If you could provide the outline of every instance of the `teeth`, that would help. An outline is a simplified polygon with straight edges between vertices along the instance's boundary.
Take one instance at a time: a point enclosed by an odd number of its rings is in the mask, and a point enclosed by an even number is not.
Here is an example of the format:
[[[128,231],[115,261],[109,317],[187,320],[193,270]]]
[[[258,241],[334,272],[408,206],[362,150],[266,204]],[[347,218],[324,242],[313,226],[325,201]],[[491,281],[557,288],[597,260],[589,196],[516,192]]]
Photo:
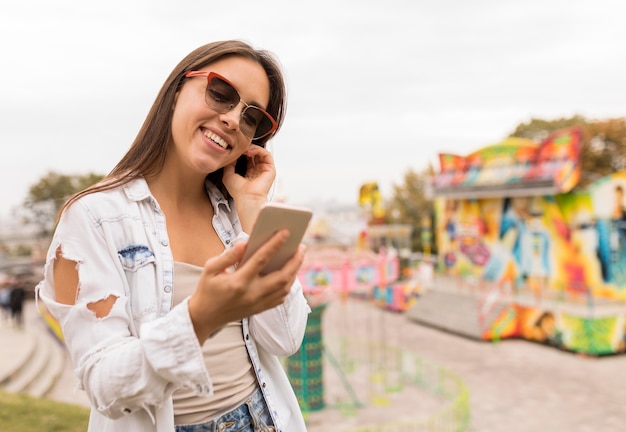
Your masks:
[[[226,149],[228,148],[228,144],[225,141],[215,134],[207,130],[204,134],[208,138],[223,148]]]

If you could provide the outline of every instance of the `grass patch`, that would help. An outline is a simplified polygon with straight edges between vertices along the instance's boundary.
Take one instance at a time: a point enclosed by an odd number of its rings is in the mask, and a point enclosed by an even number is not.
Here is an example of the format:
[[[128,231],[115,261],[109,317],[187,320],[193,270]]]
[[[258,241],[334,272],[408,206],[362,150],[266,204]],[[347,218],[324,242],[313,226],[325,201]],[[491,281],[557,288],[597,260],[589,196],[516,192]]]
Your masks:
[[[0,390],[0,431],[7,432],[83,432],[87,430],[89,414],[89,409],[83,407],[45,399],[34,398],[21,394],[9,394]]]

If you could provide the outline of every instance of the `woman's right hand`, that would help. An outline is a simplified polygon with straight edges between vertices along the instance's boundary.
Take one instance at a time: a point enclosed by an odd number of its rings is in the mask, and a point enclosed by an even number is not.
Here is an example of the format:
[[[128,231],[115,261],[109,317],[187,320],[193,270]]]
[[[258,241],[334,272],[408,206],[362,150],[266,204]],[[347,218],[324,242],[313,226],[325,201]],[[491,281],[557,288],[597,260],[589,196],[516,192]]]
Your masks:
[[[198,285],[188,302],[189,312],[198,338],[201,344],[212,334],[228,323],[254,315],[282,304],[289,293],[304,258],[304,246],[279,270],[262,276],[260,272],[287,239],[289,234],[287,230],[280,230],[248,260],[234,271],[231,270],[242,258],[246,243],[240,243],[218,256],[208,259],[205,265]]]

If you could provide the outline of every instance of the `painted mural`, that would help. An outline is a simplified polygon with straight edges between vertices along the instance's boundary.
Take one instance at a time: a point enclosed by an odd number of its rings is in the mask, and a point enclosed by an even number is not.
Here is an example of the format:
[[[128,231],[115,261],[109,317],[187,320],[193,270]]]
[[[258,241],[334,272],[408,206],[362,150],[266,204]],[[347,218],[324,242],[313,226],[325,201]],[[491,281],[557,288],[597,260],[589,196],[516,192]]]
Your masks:
[[[625,316],[617,314],[596,317],[592,316],[585,316],[533,306],[525,306],[517,304],[511,304],[508,308],[504,309],[482,336],[486,340],[497,340],[517,337],[570,351],[596,355],[605,355],[626,352],[626,341],[624,337]]]
[[[523,185],[528,188],[532,185],[550,186],[556,192],[562,193],[571,190],[577,183],[580,177],[581,130],[577,128],[567,128],[551,134],[540,143],[527,139],[510,137],[500,143],[482,148],[466,156],[445,153],[439,154],[440,171],[434,179],[433,186],[435,193],[463,189],[469,189],[475,192],[482,187],[495,187]]]
[[[551,196],[530,196],[481,199],[436,199],[435,206],[440,266],[448,275],[471,276],[494,283],[510,283],[513,289],[529,289],[536,294],[553,298],[564,296],[575,298],[588,296],[626,301],[626,175],[625,171],[601,179],[584,190]]]
[[[626,352],[626,210],[626,172],[618,172],[600,179],[584,188],[575,188],[579,178],[580,135],[573,128],[553,134],[540,144],[518,139],[509,139],[498,145],[487,147],[464,157],[440,155],[442,169],[435,179],[435,213],[439,271],[465,280],[478,281],[481,309],[496,315],[487,323],[482,323],[485,313],[479,316],[484,339],[491,340],[518,337],[572,351],[600,355]],[[551,177],[553,193],[546,193],[546,179]],[[568,309],[562,305],[577,306]],[[513,294],[508,297],[498,293]]]

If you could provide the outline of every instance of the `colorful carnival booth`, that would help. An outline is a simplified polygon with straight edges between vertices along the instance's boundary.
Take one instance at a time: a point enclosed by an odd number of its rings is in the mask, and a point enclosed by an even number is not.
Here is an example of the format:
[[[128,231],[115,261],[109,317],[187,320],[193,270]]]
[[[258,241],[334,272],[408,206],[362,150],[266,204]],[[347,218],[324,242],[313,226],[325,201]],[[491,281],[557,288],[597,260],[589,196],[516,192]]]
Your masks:
[[[433,183],[440,277],[454,287],[473,291],[477,297],[476,310],[482,339],[519,337],[547,343],[567,350],[597,355],[625,352],[626,302],[626,172],[620,172],[600,179],[588,186],[575,190],[580,174],[581,131],[575,127],[555,132],[540,143],[520,138],[509,138],[501,143],[481,149],[466,156],[443,154],[439,156],[441,168]]]
[[[307,412],[324,409],[323,364],[322,313],[330,301],[345,301],[349,295],[370,299],[376,287],[386,286],[398,279],[399,264],[397,254],[384,252],[379,254],[368,251],[353,252],[335,247],[309,250],[299,274],[305,295],[312,309],[307,325],[307,328],[302,346],[296,354],[287,359],[287,371],[301,406]]]
[[[415,293],[400,296],[401,290],[388,288],[402,286],[402,280],[412,280],[412,284],[419,285],[433,282],[433,266],[430,257],[412,256],[411,278],[400,278],[400,260],[396,250],[382,248],[375,252],[368,248],[316,247],[310,246],[299,275],[306,296],[312,309],[303,342],[298,352],[286,359],[287,372],[305,417],[314,424],[316,415],[341,415],[344,426],[341,430],[360,432],[390,430],[466,430],[469,423],[469,391],[462,379],[452,371],[413,353],[398,348],[393,342],[403,338],[402,329],[386,321],[391,314],[383,309],[403,310],[415,302],[407,300]],[[421,398],[436,405],[416,406],[402,418],[391,416],[384,410],[404,397]],[[368,425],[366,419],[357,421],[357,413],[362,409],[377,413],[377,422]],[[324,338],[323,324],[326,312],[331,318],[332,328]],[[323,386],[332,382],[330,388]]]

